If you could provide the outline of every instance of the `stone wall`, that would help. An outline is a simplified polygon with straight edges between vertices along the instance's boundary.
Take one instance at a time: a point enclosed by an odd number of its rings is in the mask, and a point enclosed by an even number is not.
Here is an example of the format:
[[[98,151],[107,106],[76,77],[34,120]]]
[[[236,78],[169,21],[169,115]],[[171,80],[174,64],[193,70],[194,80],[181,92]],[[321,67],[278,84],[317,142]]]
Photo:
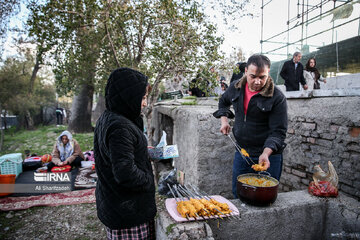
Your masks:
[[[339,176],[339,187],[340,191],[360,200],[360,96],[350,97],[297,98],[288,99],[288,109],[289,125],[286,142],[288,144],[284,152],[284,166],[281,178],[280,191],[288,191],[306,189],[311,179],[315,164],[320,164],[326,172],[329,159],[333,164]],[[177,144],[180,157],[175,159],[175,167],[185,173],[185,182],[199,187],[210,194],[220,194],[225,197],[232,198],[231,187],[232,164],[234,153],[234,148],[230,140],[219,132],[220,120],[214,118],[212,114],[217,108],[217,99],[198,99],[198,105],[190,106],[181,105],[180,100],[157,105],[154,109],[152,128],[154,135],[153,141],[157,142],[160,138],[160,131],[156,130],[162,125],[162,114],[172,118],[173,130],[173,144]],[[167,129],[163,125],[161,129]]]
[[[281,189],[285,191],[303,189],[307,188],[316,164],[320,164],[326,172],[328,170],[327,161],[331,161],[337,171],[339,178],[339,189],[343,192],[360,199],[360,97],[331,97],[327,98],[297,99],[288,99],[288,114],[289,118],[288,127],[288,132],[286,140],[287,146],[284,152],[284,167],[281,179]]]
[[[152,121],[152,131],[154,135],[152,140],[153,144],[157,144],[161,137],[161,133],[160,129],[164,129],[168,133],[165,129],[172,129],[173,133],[172,143],[177,144],[179,152],[179,157],[174,159],[174,166],[179,170],[185,173],[185,182],[196,186],[210,194],[219,194],[232,199],[231,188],[232,160],[234,153],[234,148],[231,144],[230,139],[222,135],[219,130],[220,126],[220,121],[211,115],[216,109],[216,101],[213,99],[209,99],[213,106],[193,106],[169,105],[157,105],[154,109]],[[170,121],[164,121],[166,115],[173,119],[173,128],[166,126]]]

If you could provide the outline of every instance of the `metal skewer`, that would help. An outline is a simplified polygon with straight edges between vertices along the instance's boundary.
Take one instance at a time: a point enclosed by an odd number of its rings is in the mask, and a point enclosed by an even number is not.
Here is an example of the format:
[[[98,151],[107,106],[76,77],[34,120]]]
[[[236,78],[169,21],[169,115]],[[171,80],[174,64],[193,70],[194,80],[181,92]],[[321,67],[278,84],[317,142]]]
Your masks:
[[[179,197],[183,197],[178,190],[175,184],[174,186],[174,190],[175,190]],[[196,220],[197,220],[196,217],[192,217]],[[196,212],[195,214],[197,215]],[[184,199],[185,201],[185,198]]]
[[[187,198],[189,199],[190,202],[191,195],[190,195],[180,187],[182,186],[180,185],[179,184],[178,191],[184,195],[182,196],[186,196],[187,194]],[[207,220],[203,217],[205,216],[199,215],[196,213],[195,213],[197,217],[201,217],[205,220]],[[204,208],[201,209],[205,210],[207,212]]]
[[[200,192],[202,191],[196,189],[194,186],[190,185],[189,185],[197,195],[201,196],[205,196],[204,197],[209,199],[207,200],[211,200],[212,199],[209,195],[204,192]],[[230,216],[236,219],[240,220],[240,217],[232,214],[233,213],[229,213]],[[223,215],[228,216],[227,214],[223,214],[222,212]]]
[[[187,195],[195,199],[202,198],[202,196],[196,196],[196,194],[194,194],[189,190],[185,187],[180,185],[179,184],[179,188],[183,190],[182,191],[187,193]],[[209,216],[206,217],[210,218],[210,216],[215,216],[213,217],[224,219],[221,216],[217,215],[215,215],[209,212],[206,208],[202,208],[202,210],[204,210]]]
[[[241,151],[242,148],[235,142],[229,134],[226,136],[228,136],[234,145],[235,147],[242,157],[248,164],[249,165],[253,165],[256,163],[249,157],[244,156],[244,155]],[[252,164],[250,164],[248,160],[246,159],[249,158],[249,160],[250,160]]]
[[[172,190],[171,186],[168,184],[167,185],[169,188],[176,202],[181,202],[179,201],[178,201],[173,191]],[[189,217],[186,213],[186,219],[189,220]],[[180,197],[179,199],[181,200]]]
[[[225,216],[228,216],[219,210],[220,209],[214,208],[217,212]],[[214,215],[212,216],[216,216],[222,219],[224,219],[219,215]],[[198,196],[203,197],[201,194],[198,194]],[[189,191],[188,189],[187,191]]]

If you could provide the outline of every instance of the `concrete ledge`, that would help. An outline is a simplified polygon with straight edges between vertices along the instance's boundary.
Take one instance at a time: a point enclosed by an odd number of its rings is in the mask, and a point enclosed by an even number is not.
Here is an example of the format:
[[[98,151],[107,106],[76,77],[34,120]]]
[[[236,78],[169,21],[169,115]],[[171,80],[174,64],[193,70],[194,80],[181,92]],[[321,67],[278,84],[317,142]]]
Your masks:
[[[241,214],[241,220],[228,219],[226,220],[213,220],[185,223],[176,223],[169,215],[166,210],[161,211],[157,220],[157,239],[285,239],[329,239],[338,234],[342,234],[346,236],[360,236],[360,203],[354,199],[341,195],[336,198],[320,198],[309,195],[306,191],[295,191],[291,192],[283,193],[278,194],[278,198],[272,206],[266,207],[256,207],[244,204],[238,199],[230,200],[239,210]]]
[[[212,236],[212,231],[208,224],[204,221],[194,222],[178,223],[174,221],[166,210],[159,211],[158,216],[156,220],[156,239],[161,240],[184,239],[198,239],[215,240]]]
[[[285,87],[284,85],[278,85],[278,86],[282,92],[283,92],[287,99],[298,98],[304,98],[325,97],[335,97],[356,96],[360,96],[360,88],[354,88],[334,89],[322,89],[309,91],[307,90],[303,90],[286,92]]]

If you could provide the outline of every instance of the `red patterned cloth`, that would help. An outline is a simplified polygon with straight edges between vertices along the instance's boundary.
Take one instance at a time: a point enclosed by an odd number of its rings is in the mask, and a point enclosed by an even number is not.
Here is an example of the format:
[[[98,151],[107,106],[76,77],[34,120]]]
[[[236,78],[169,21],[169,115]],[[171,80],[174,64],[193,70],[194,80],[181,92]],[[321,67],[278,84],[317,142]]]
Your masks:
[[[85,203],[93,203],[96,201],[95,196],[95,188],[83,190],[60,193],[52,193],[38,196],[22,197],[8,197],[0,199],[0,210],[2,211],[21,210],[36,206],[48,206],[69,205]]]
[[[111,228],[106,227],[107,237],[108,240],[155,240],[155,223],[154,221],[150,221],[150,222],[138,225],[134,227],[115,230],[109,229]]]
[[[56,166],[51,169],[51,172],[59,173],[64,172],[69,172],[71,169],[72,168],[71,165],[66,165],[62,166]]]

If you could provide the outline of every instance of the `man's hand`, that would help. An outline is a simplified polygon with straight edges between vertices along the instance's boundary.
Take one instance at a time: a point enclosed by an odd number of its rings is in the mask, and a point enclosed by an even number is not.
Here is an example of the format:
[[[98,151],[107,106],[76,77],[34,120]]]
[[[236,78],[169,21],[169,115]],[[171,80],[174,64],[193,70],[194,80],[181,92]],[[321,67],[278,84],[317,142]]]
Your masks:
[[[224,134],[224,135],[228,135],[230,131],[230,126],[228,122],[228,118],[224,116],[222,116],[221,119],[221,125],[220,132]]]
[[[267,170],[270,166],[269,156],[271,155],[273,151],[269,148],[265,148],[263,152],[259,157],[259,165],[264,166],[265,169]]]
[[[307,90],[308,88],[307,84],[303,85],[304,90]]]
[[[326,79],[324,79],[324,83],[327,83]]]

